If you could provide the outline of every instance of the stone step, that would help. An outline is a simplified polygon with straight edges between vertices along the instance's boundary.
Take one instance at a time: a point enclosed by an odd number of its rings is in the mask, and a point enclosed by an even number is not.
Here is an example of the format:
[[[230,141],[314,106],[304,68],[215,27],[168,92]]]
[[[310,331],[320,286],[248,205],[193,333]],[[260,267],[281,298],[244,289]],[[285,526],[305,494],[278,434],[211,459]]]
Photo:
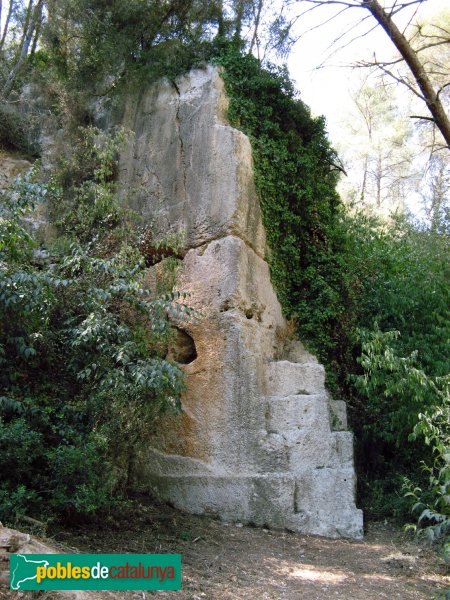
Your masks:
[[[353,468],[353,434],[347,431],[333,432],[322,429],[311,429],[306,431],[294,430],[282,433],[269,433],[261,445],[260,465],[264,465],[264,458],[269,456],[266,472],[272,471],[271,466],[278,470],[286,470],[297,473],[307,469],[336,468],[340,467]]]
[[[261,452],[259,456],[258,467],[268,473],[285,470],[295,474],[307,469],[338,468],[353,468],[353,434],[349,432],[333,432],[319,429],[315,430],[310,430],[304,432],[291,430],[283,433],[269,433],[261,444]]]
[[[325,393],[325,371],[323,366],[317,363],[294,363],[287,361],[274,361],[268,363],[266,374],[267,396],[279,396],[283,397],[297,395],[308,395]]]
[[[269,397],[267,403],[266,421],[268,433],[285,433],[289,431],[303,431],[311,428],[318,429],[322,426],[329,429],[329,415],[327,398],[325,394],[297,395],[283,397]]]
[[[319,535],[331,535],[335,537],[345,537],[362,538],[363,532],[363,518],[362,511],[357,509],[354,505],[356,479],[353,467],[344,467],[340,468],[308,469],[296,476],[294,498],[294,508],[295,514],[291,519],[293,524],[297,524],[297,530],[301,530],[304,523],[308,522],[309,529]],[[334,529],[334,533],[330,531]]]
[[[326,511],[330,514],[335,514],[339,505],[344,506],[344,505],[351,506],[354,502],[354,491],[356,484],[356,477],[354,471],[351,467],[343,467],[339,468],[333,468],[313,469],[307,468],[297,473],[295,477],[294,509],[297,514],[303,511]]]
[[[290,441],[291,446],[289,452],[289,468],[294,473],[302,472],[305,469],[342,468],[353,469],[353,434],[350,432],[331,432],[326,435],[319,435],[317,431],[311,430],[298,436],[292,445],[292,438]]]
[[[290,362],[297,363],[319,363],[316,357],[307,351],[301,342],[296,340],[291,340],[286,342],[285,342],[282,354],[279,358],[281,360],[286,360]]]
[[[294,512],[294,500],[295,480],[292,474],[284,472],[271,474],[230,474],[226,476],[217,477],[193,475],[177,476],[155,476],[149,482],[151,488],[162,501],[170,501],[176,508],[195,514],[203,514],[214,515],[227,522],[240,522],[279,528],[285,528],[285,518]]]
[[[363,515],[362,511],[356,508],[347,507],[343,506],[336,510],[332,518],[326,513],[320,509],[311,511],[304,511],[290,515],[285,520],[285,528],[292,531],[309,535],[315,535],[333,538],[347,538],[359,540],[363,539]]]
[[[289,472],[267,475],[254,473],[214,477],[196,474],[180,476],[155,476],[147,483],[161,500],[170,500],[177,508],[196,514],[216,515],[222,520],[230,522],[240,522],[275,528],[285,528],[295,531],[335,537],[347,537],[360,539],[362,535],[362,511],[356,509],[354,502],[354,492],[355,478],[353,469],[346,468],[307,469],[295,475]]]

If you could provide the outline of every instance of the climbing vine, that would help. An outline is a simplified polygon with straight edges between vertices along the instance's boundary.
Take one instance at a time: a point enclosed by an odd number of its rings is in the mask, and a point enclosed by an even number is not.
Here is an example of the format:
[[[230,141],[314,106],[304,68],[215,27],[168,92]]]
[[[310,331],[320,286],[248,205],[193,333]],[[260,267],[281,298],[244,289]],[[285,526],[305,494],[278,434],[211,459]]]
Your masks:
[[[271,275],[286,317],[297,322],[299,334],[327,364],[339,364],[346,347],[348,324],[351,319],[351,302],[346,303],[345,298],[352,294],[351,286],[342,263],[342,246],[346,244],[346,235],[341,221],[342,205],[336,190],[339,168],[337,156],[328,141],[323,117],[313,118],[308,107],[299,99],[285,69],[273,67],[264,70],[252,55],[243,56],[232,49],[218,57],[218,61],[224,68],[224,79],[230,99],[229,118],[232,124],[242,130],[250,137],[253,151],[256,185],[260,200],[270,253],[269,260]]]

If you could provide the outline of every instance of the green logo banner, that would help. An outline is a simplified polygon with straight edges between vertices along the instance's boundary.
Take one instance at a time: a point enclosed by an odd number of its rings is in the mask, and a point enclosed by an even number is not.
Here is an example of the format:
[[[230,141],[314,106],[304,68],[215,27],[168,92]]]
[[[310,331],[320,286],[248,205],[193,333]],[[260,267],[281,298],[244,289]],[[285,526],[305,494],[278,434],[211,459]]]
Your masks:
[[[181,590],[181,555],[176,554],[10,554],[10,587],[14,590]]]

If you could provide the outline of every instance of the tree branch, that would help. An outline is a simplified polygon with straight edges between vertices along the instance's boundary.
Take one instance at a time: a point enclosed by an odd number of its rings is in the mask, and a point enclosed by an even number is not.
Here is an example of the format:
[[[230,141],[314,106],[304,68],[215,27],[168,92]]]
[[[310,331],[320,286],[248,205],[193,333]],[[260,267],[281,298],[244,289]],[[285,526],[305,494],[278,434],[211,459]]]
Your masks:
[[[417,55],[405,37],[382,7],[377,0],[362,0],[362,5],[368,9],[390,38],[410,69],[422,93],[427,106],[430,111],[437,126],[441,132],[449,148],[450,148],[450,121],[438,96],[434,90],[432,85]]]
[[[382,27],[393,43],[400,55],[407,65],[413,76],[420,91],[416,90],[409,82],[395,75],[386,68],[386,64],[396,64],[397,61],[383,64],[376,61],[371,66],[376,66],[395,80],[404,85],[417,96],[425,102],[437,127],[440,131],[449,149],[450,149],[450,120],[441,102],[439,95],[442,90],[436,92],[418,55],[425,47],[415,50],[408,40],[393,21],[392,16],[396,14],[405,8],[421,4],[426,0],[413,0],[400,3],[396,0],[389,6],[383,7],[378,0],[355,0],[351,1],[339,0],[297,0],[301,2],[307,2],[315,6],[324,5],[334,5],[344,7],[341,12],[351,7],[365,9],[372,15],[378,25]],[[332,42],[331,47],[349,33],[346,31]],[[439,39],[429,45],[431,46],[447,42],[445,40]],[[366,64],[362,63],[357,66],[369,66]]]
[[[414,119],[425,120],[430,121],[434,123],[434,119],[431,117],[426,116],[410,115],[409,118]]]
[[[437,92],[437,97],[439,97],[439,96],[444,89],[450,86],[450,82],[447,83],[442,86],[441,86]]]
[[[373,63],[368,63],[364,61],[360,62],[361,63],[356,63],[355,67],[361,67],[365,68],[370,67],[374,67],[378,68],[387,75],[399,83],[406,86],[409,90],[423,101],[426,99],[407,81],[401,77],[397,76],[386,68],[382,62],[377,62],[375,58]]]

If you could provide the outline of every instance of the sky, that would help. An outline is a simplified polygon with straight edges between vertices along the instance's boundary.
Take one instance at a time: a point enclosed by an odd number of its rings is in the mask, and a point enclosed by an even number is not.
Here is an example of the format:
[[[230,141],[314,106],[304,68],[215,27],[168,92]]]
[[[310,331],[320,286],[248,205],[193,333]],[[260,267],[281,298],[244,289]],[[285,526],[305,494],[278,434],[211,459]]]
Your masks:
[[[331,42],[355,22],[357,26],[347,38],[347,41],[366,32],[374,21],[371,16],[364,24],[358,24],[361,18],[369,14],[365,9],[350,8],[346,13],[324,25],[320,25],[336,12],[336,6],[325,6],[313,11],[300,25],[299,30],[304,31],[313,27],[317,28],[303,36],[297,43],[288,61],[289,70],[302,99],[311,108],[313,115],[323,115],[327,118],[328,130],[332,140],[337,144],[339,136],[343,134],[343,118],[351,102],[350,92],[357,88],[362,69],[353,69],[348,66],[363,58],[370,59],[375,51],[378,56],[390,57],[396,50],[385,32],[379,27],[366,36],[356,40],[343,49],[333,54],[329,48]],[[449,7],[449,0],[428,0],[419,6],[416,18],[422,18]],[[410,9],[402,12],[394,19],[400,27],[405,26],[414,11]]]
[[[360,87],[362,78],[367,74],[367,69],[352,68],[351,65],[362,59],[370,60],[375,53],[378,58],[391,59],[395,54],[395,49],[390,39],[381,27],[377,27],[367,35],[362,35],[376,22],[365,9],[350,8],[346,13],[324,25],[320,25],[336,13],[336,6],[325,6],[313,11],[301,25],[301,31],[313,30],[304,35],[297,43],[288,61],[289,71],[302,100],[309,106],[314,116],[325,115],[329,136],[333,147],[337,149],[339,155],[345,158],[346,148],[350,147],[352,134],[349,130],[350,115],[356,111],[351,95]],[[402,11],[393,19],[402,30],[413,16],[413,23],[421,19],[426,21],[434,14],[449,8],[449,0],[428,0],[419,6],[417,14],[413,15],[415,8]],[[422,198],[417,187],[409,191],[406,198],[406,207],[414,217],[420,220],[427,219]],[[345,186],[354,184],[361,179],[360,165],[347,162],[346,160],[347,177],[341,178],[340,191],[345,195]],[[345,40],[359,37],[337,52],[330,51],[330,43],[338,37],[353,24],[357,25]],[[407,102],[413,95],[398,83],[397,96],[399,105],[403,105],[407,115]],[[363,25],[359,23],[366,13],[369,17]],[[387,213],[393,207],[385,206]],[[341,41],[337,46],[342,46],[345,41]]]

